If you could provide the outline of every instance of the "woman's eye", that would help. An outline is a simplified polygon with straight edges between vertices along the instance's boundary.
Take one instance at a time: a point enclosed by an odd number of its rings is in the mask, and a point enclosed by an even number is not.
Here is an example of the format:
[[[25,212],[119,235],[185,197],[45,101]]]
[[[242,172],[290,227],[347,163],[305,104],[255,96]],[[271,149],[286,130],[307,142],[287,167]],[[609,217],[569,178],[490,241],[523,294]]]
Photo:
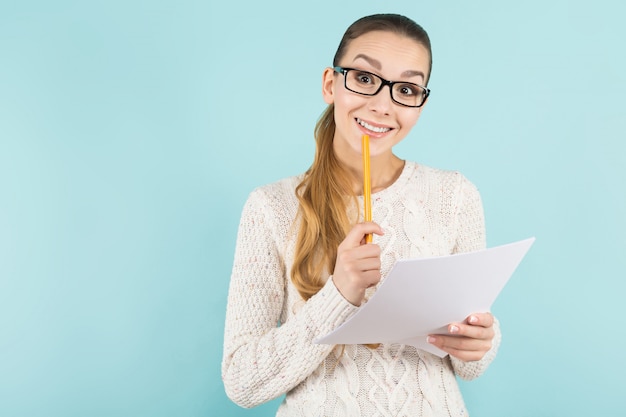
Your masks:
[[[363,73],[358,73],[356,77],[358,82],[362,84],[369,84],[373,83],[373,79],[372,78],[369,74]]]
[[[399,85],[398,87],[398,91],[401,95],[406,96],[415,96],[420,94],[420,90],[419,87],[413,85],[407,84],[403,84],[405,85]]]

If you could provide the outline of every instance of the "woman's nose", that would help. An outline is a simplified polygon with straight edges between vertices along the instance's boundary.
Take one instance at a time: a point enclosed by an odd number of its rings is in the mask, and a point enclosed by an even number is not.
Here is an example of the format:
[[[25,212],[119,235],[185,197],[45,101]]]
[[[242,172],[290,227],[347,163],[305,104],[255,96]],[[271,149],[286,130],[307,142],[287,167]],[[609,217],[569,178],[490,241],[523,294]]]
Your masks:
[[[369,97],[368,101],[369,109],[375,112],[383,114],[389,114],[390,110],[394,104],[391,98],[391,93],[390,86],[386,85],[375,95]]]

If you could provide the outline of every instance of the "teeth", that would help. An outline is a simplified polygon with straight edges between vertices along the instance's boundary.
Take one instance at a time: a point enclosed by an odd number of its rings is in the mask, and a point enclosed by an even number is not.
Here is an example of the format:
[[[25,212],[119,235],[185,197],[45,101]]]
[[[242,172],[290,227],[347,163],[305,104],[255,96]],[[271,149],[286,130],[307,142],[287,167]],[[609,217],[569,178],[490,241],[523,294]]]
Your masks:
[[[359,119],[357,119],[357,122],[362,126],[374,132],[379,133],[383,133],[387,132],[392,129],[388,128],[376,127],[369,124]]]

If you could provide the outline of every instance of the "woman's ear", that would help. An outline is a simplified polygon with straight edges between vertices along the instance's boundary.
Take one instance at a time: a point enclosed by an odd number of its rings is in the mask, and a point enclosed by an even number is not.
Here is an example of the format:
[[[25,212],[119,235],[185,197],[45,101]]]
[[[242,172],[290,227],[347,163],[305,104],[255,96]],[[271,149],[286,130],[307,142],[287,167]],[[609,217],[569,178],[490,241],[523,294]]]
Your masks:
[[[334,103],[335,74],[335,72],[332,68],[328,67],[323,71],[322,84],[322,93],[324,101],[328,104]]]

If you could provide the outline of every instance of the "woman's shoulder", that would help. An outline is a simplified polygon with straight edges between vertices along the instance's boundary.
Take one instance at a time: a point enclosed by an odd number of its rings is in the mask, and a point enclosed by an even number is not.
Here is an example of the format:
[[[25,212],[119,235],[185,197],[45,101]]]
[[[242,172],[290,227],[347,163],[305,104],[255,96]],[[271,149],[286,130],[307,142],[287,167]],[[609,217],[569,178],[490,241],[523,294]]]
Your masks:
[[[296,198],[295,190],[302,180],[302,175],[286,177],[276,181],[259,186],[252,190],[251,195],[259,195],[272,200],[282,200]]]
[[[298,202],[295,189],[302,180],[302,175],[283,178],[279,180],[256,187],[249,194],[246,203],[246,207],[264,211],[288,213],[293,214],[297,210]]]
[[[413,171],[412,179],[421,183],[436,186],[443,190],[451,190],[468,187],[472,188],[475,187],[474,185],[464,174],[457,170],[442,169],[410,161],[406,161],[406,165]]]

